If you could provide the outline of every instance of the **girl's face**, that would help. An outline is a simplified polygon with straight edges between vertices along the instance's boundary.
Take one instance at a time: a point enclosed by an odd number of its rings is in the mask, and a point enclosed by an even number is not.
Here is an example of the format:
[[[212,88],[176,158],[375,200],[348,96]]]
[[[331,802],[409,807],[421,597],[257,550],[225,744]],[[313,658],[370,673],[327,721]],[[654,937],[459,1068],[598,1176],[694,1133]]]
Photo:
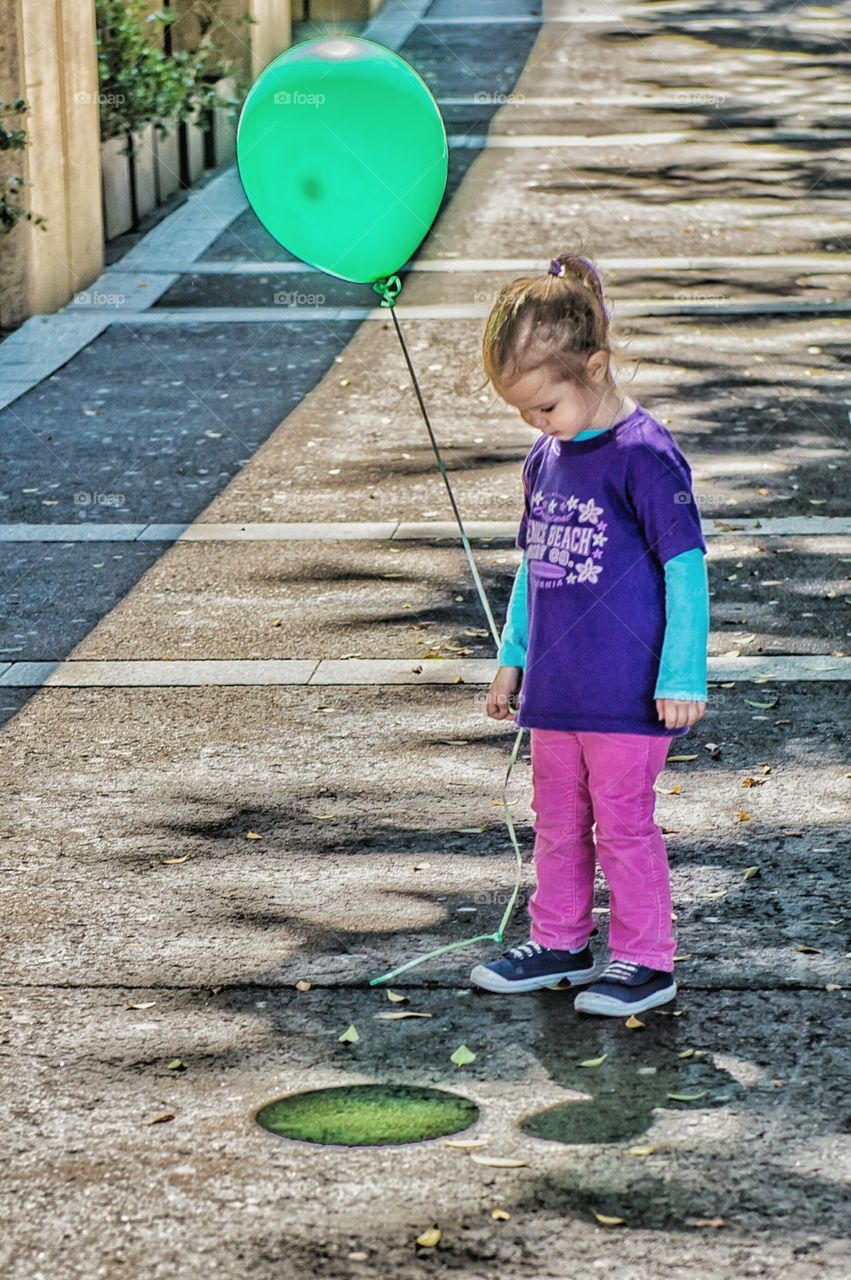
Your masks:
[[[569,440],[592,425],[591,421],[606,390],[607,356],[605,352],[595,352],[586,360],[585,385],[575,379],[559,379],[550,371],[544,368],[532,370],[510,381],[493,383],[497,393],[505,402],[518,409],[521,417],[529,426],[560,439]]]

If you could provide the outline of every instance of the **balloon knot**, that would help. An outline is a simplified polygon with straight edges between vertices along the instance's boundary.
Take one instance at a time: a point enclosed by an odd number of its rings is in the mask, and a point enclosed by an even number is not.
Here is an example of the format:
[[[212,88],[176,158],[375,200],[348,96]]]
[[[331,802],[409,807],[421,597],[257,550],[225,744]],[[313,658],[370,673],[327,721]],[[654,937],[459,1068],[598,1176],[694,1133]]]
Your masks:
[[[382,295],[381,306],[393,307],[395,299],[401,290],[402,285],[398,275],[392,275],[388,277],[377,281],[373,285],[373,290]]]

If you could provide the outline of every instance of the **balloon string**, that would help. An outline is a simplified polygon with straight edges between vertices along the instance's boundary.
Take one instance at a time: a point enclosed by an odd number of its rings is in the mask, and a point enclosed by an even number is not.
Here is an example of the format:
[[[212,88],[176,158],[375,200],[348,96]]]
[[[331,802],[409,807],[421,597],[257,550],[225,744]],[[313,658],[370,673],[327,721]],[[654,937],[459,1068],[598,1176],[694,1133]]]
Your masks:
[[[472,550],[429,417],[404,337],[395,310],[395,300],[402,287],[399,277],[394,275],[373,283],[373,289],[383,296],[380,305],[389,307],[417,398],[429,435],[438,466],[447,490],[476,588],[495,645],[499,650],[501,638],[473,556]],[[514,890],[496,931],[442,946],[408,962],[370,981],[370,985],[375,985],[443,953],[486,940],[501,943],[518,897],[522,870],[522,857],[511,815],[507,792],[509,781],[525,731],[521,727],[516,737],[503,784],[502,801],[504,816],[516,857],[516,872]]]

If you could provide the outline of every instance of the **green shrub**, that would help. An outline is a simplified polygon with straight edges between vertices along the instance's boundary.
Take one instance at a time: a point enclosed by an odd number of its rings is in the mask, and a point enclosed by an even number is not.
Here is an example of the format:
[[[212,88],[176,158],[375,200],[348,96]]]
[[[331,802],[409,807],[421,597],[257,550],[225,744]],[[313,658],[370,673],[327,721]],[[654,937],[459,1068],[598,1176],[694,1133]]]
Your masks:
[[[23,176],[14,175],[10,177],[0,175],[0,233],[9,233],[20,220],[30,221],[45,230],[47,225],[45,219],[30,212],[19,200],[23,187],[31,185]],[[28,109],[26,102],[22,97],[9,104],[0,98],[0,151],[22,151],[26,149],[28,138],[25,128],[7,128],[5,121],[13,116],[25,114]]]

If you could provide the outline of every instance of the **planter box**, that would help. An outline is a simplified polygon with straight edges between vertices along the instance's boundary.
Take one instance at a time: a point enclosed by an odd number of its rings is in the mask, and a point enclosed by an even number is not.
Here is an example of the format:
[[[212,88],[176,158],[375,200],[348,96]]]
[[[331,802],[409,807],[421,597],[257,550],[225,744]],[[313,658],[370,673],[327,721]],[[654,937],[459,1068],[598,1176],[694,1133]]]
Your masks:
[[[135,218],[136,222],[154,209],[157,203],[154,157],[154,129],[152,124],[148,125],[133,134],[132,162],[135,187]]]
[[[199,116],[197,112],[195,117],[182,123],[180,127],[181,137],[181,180],[184,185],[190,186],[199,180],[204,171],[204,132],[199,120]]]
[[[158,204],[164,204],[180,187],[180,153],[179,128],[175,123],[170,134],[166,137],[154,130],[155,175]]]
[[[109,240],[129,230],[133,221],[131,197],[129,157],[126,153],[126,137],[120,136],[101,142],[101,165],[105,239]]]
[[[231,116],[228,109],[218,108],[213,111],[213,163],[216,168],[234,161],[235,155],[236,121]],[[234,81],[230,78],[226,78],[219,81],[216,86],[218,93],[223,97],[234,95]]]

